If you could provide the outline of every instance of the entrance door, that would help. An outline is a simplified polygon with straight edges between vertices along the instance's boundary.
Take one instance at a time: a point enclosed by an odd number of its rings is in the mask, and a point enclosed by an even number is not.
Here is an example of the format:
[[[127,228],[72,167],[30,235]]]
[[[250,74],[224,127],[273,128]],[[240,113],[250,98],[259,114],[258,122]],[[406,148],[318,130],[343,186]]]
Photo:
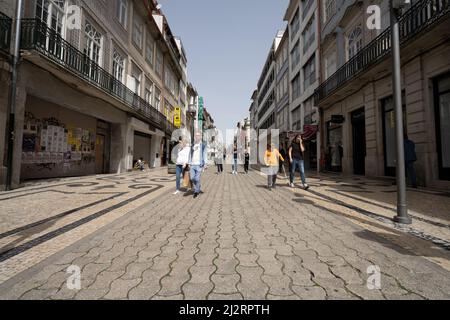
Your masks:
[[[105,172],[105,156],[106,136],[97,134],[96,143],[95,154],[96,152],[95,161],[95,170],[96,174],[104,174]]]
[[[354,175],[365,175],[365,168],[366,146],[366,139],[365,116],[365,112],[363,108],[356,111],[351,114],[352,121],[353,135],[353,157]]]
[[[439,178],[442,180],[450,180],[450,74],[447,74],[435,80],[434,87],[436,125],[437,147],[439,163]]]

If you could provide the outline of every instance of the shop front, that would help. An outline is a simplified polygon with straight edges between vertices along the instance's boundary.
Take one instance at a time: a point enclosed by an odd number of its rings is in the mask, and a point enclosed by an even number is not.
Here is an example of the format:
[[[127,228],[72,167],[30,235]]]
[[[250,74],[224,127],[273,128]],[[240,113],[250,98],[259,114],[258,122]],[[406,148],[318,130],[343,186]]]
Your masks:
[[[25,115],[23,129],[22,156],[21,165],[21,180],[93,175],[109,172],[110,152],[110,124],[97,119],[40,99],[29,95],[25,108]]]

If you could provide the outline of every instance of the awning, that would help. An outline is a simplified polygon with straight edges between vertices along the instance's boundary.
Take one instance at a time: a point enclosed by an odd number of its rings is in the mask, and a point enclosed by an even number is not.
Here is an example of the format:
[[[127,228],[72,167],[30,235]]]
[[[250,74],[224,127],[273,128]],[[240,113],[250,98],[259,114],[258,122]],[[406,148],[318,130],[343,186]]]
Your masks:
[[[301,135],[303,139],[303,140],[308,141],[306,140],[311,140],[315,139],[316,136],[319,129],[318,125],[304,125],[303,130],[303,132],[298,132],[290,131],[287,135],[287,136],[290,140],[294,139],[297,135]]]

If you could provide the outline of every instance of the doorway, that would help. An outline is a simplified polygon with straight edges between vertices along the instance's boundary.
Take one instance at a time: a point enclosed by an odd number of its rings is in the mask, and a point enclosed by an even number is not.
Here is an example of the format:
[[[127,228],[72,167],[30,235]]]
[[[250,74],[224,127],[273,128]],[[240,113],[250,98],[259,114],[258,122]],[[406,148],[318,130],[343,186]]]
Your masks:
[[[96,152],[95,159],[95,173],[98,174],[103,174],[105,173],[104,168],[105,170],[105,153],[106,137],[103,135],[97,134],[96,141],[95,154]]]
[[[439,164],[439,179],[442,180],[450,181],[450,73],[449,73],[434,80],[434,88],[435,110],[436,126],[437,148]]]
[[[352,124],[353,138],[353,159],[354,175],[365,175],[365,169],[366,147],[366,139],[365,116],[365,109],[361,108],[351,113]]]

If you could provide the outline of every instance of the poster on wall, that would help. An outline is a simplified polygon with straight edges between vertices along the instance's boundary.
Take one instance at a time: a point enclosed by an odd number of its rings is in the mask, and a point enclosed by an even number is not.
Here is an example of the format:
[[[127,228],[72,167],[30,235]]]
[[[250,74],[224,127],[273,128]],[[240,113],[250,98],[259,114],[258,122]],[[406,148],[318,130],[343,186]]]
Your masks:
[[[31,112],[26,112],[25,118],[22,151],[22,163],[29,165],[36,165],[40,166],[48,164],[62,164],[61,169],[66,170],[75,169],[70,163],[77,162],[77,166],[88,164],[95,161],[95,133],[87,129],[64,124],[55,118],[51,118],[37,119]]]

